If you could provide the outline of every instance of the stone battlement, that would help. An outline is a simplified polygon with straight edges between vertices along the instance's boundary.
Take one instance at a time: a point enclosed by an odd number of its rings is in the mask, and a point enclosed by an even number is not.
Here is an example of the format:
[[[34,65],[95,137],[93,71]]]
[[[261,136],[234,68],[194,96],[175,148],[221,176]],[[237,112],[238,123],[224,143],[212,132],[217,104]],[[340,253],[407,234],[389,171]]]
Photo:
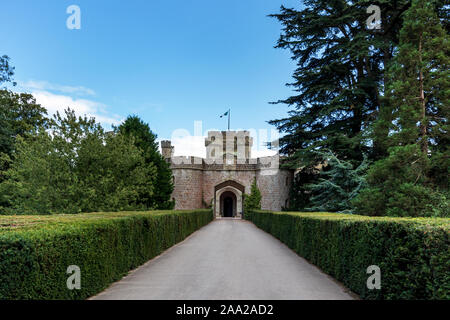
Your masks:
[[[230,161],[219,159],[208,159],[191,156],[177,156],[171,158],[171,169],[187,169],[210,170],[258,170],[266,168],[271,169],[275,169],[279,167],[279,157],[277,155],[270,157],[264,157],[248,159],[235,159]]]

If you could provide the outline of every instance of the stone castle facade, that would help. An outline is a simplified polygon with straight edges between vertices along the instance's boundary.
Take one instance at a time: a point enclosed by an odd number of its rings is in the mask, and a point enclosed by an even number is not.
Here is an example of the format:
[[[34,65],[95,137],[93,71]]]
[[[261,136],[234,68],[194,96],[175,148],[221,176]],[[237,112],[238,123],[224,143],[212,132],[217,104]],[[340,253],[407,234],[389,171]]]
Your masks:
[[[205,141],[206,153],[206,158],[192,157],[174,157],[174,148],[169,141],[161,141],[161,148],[164,158],[171,163],[171,168],[173,173],[174,187],[172,197],[175,201],[175,209],[180,210],[196,209],[212,207],[216,217],[242,217],[243,211],[243,194],[250,194],[251,185],[255,180],[262,196],[261,206],[263,210],[272,210],[279,211],[288,205],[289,191],[294,175],[293,171],[279,168],[279,156],[256,158],[251,158],[251,152],[253,141],[248,131],[210,131]]]

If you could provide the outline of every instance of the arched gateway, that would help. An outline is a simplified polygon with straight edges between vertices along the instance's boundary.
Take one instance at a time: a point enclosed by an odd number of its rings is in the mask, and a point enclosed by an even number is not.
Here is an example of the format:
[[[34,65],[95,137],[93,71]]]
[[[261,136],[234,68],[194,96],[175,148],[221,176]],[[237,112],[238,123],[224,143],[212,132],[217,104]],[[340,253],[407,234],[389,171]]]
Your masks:
[[[215,186],[214,193],[214,210],[216,217],[230,217],[241,218],[243,210],[243,198],[245,191],[245,187],[239,183],[233,180],[229,180]]]

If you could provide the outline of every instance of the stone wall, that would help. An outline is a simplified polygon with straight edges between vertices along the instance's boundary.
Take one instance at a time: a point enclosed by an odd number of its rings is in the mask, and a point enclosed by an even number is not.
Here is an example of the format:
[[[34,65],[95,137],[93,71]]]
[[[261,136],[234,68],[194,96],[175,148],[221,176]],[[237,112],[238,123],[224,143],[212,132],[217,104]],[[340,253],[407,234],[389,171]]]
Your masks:
[[[199,209],[204,207],[202,202],[203,180],[203,171],[196,169],[173,169],[174,185],[174,190],[172,194],[172,199],[175,199],[175,210],[182,210]]]
[[[261,209],[265,210],[280,211],[283,207],[287,207],[289,196],[290,187],[292,183],[293,179],[293,172],[289,170],[265,170],[263,169],[258,171],[257,182],[258,187],[261,192],[262,198],[261,205]]]

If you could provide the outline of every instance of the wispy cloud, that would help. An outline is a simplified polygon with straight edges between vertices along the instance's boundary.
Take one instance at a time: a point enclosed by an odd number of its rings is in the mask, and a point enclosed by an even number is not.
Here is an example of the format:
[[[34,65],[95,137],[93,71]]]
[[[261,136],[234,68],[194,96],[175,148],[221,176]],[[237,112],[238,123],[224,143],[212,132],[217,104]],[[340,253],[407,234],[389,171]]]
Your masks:
[[[98,102],[85,99],[76,99],[69,96],[53,94],[53,93],[45,91],[37,91],[32,93],[38,103],[47,109],[49,114],[56,114],[57,111],[62,112],[69,107],[74,110],[77,115],[82,116],[95,117],[96,120],[102,124],[107,126],[116,125],[121,122],[122,118],[118,115],[111,115],[105,112],[106,106]]]
[[[55,84],[45,81],[38,81],[30,80],[25,82],[18,82],[18,86],[23,89],[31,91],[35,90],[44,91],[53,91],[75,95],[86,96],[95,96],[95,91],[91,89],[81,86],[71,86]]]
[[[47,109],[49,116],[56,114],[57,110],[61,113],[69,107],[74,110],[78,116],[82,116],[93,117],[106,128],[119,124],[123,119],[120,115],[108,113],[108,106],[100,102],[85,98],[84,96],[95,96],[95,91],[91,89],[81,86],[69,86],[50,83],[46,81],[37,81],[31,80],[24,82],[19,82],[14,91],[19,92],[27,92],[31,93],[39,104]]]

